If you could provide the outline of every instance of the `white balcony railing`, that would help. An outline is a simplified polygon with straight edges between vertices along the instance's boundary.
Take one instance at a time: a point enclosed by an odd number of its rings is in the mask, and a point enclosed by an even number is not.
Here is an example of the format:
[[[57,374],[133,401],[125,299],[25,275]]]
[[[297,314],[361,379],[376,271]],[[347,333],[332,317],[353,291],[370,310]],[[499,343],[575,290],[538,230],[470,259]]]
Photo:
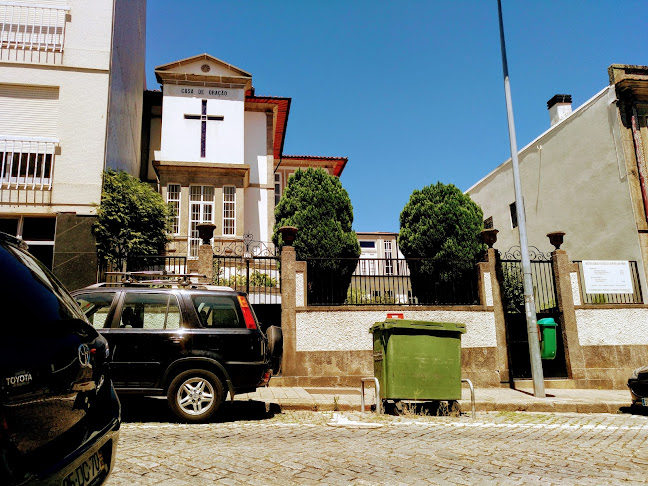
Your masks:
[[[0,188],[52,190],[52,177],[58,140],[50,138],[0,137]]]
[[[70,8],[63,6],[42,5],[0,1],[0,19],[2,23],[0,31],[0,48],[6,49],[27,51],[62,52],[65,39],[66,16]]]

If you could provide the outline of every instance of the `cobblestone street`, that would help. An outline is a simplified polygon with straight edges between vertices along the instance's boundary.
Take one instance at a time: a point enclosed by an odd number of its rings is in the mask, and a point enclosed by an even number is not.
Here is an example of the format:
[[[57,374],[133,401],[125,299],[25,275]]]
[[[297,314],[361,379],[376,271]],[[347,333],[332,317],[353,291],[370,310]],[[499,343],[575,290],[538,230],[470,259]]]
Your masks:
[[[332,412],[306,412],[267,413],[263,404],[257,402],[228,404],[219,422],[201,425],[169,423],[162,401],[154,405],[146,407],[148,420],[126,412],[119,445],[116,468],[107,484],[113,486],[144,484],[180,485],[229,484],[287,485],[292,484],[577,484],[635,484],[648,482],[648,416],[624,414],[551,414],[504,412],[479,413],[474,421],[468,416],[439,418],[412,416],[395,417],[345,412],[335,422]]]

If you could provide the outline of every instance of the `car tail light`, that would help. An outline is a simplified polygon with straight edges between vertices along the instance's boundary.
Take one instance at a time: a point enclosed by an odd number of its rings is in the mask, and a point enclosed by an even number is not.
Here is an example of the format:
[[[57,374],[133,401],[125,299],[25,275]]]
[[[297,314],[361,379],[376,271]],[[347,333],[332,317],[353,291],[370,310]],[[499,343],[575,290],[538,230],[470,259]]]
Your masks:
[[[246,326],[249,329],[257,329],[256,322],[253,315],[250,307],[246,297],[242,296],[238,296],[238,299],[243,315]]]

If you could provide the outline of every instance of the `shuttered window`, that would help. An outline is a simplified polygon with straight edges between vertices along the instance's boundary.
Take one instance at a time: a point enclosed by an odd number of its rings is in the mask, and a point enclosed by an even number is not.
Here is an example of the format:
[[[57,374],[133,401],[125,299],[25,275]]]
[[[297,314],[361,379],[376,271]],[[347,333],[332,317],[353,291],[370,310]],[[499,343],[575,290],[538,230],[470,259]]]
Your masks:
[[[57,129],[59,94],[59,89],[55,87],[29,86],[0,84],[0,136],[38,137],[57,137]]]

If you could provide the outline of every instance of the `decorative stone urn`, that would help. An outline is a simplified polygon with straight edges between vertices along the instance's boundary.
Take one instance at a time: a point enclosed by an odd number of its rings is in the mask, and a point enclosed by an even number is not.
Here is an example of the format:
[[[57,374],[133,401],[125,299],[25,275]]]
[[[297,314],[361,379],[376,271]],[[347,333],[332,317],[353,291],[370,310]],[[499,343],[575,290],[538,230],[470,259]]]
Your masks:
[[[482,240],[489,248],[493,248],[493,246],[497,240],[497,236],[498,230],[496,229],[483,229],[480,234]]]
[[[297,231],[298,233],[298,228],[293,226],[284,226],[279,228],[282,238],[284,242],[287,246],[292,246],[296,237]]]
[[[563,244],[565,232],[559,231],[555,231],[557,232],[551,232],[547,234],[547,238],[548,237],[550,242],[555,248],[555,250],[559,250],[561,245]]]
[[[208,245],[210,244],[210,240],[213,236],[214,231],[216,227],[216,225],[212,223],[201,223],[196,226],[196,228],[199,234],[199,238],[202,240],[202,244]]]

